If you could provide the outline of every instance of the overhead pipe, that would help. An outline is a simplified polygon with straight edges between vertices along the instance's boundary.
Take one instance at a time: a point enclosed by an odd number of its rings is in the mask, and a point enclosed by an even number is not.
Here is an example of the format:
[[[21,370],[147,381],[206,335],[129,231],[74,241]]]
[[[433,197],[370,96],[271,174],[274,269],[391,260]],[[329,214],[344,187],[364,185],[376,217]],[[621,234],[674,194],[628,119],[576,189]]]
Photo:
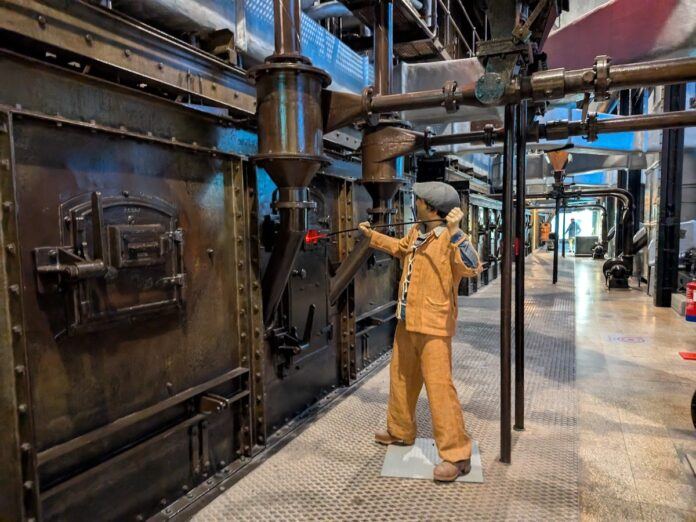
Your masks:
[[[476,95],[476,82],[458,86],[453,90],[437,89],[398,94],[377,94],[373,92],[365,92],[362,97],[356,96],[351,100],[352,108],[360,117],[373,113],[402,111],[436,107],[440,106],[457,108],[461,105],[474,106],[499,106],[524,100],[547,101],[560,99],[572,94],[594,93],[597,99],[603,99],[612,91],[696,81],[696,58],[692,57],[644,62],[620,65],[611,65],[610,57],[598,56],[593,67],[573,70],[557,69],[536,72],[528,76],[521,76],[518,81],[506,86],[499,99],[492,103],[483,103]]]
[[[356,27],[361,23],[346,6],[337,0],[332,0],[332,1],[316,4],[312,4],[305,9],[304,10],[305,14],[310,18],[318,22],[330,18],[342,18],[343,28]]]
[[[275,52],[249,73],[257,85],[258,154],[251,159],[259,166],[265,169],[278,188],[274,209],[280,215],[280,229],[262,280],[262,288],[265,326],[272,325],[276,310],[284,292],[308,224],[308,211],[317,205],[309,199],[309,186],[315,174],[328,160],[323,153],[322,91],[331,81],[326,72],[312,66],[310,60],[301,54],[300,41],[300,0],[274,0]],[[279,114],[284,116],[283,125],[278,129],[277,122]]]

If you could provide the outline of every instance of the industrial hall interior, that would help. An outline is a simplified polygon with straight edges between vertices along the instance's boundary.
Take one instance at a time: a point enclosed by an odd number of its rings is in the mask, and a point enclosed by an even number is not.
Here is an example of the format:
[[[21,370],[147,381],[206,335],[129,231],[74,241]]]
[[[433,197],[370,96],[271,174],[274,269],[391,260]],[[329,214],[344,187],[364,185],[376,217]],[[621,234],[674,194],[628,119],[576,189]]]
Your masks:
[[[696,0],[0,0],[0,522],[220,521],[696,521]]]

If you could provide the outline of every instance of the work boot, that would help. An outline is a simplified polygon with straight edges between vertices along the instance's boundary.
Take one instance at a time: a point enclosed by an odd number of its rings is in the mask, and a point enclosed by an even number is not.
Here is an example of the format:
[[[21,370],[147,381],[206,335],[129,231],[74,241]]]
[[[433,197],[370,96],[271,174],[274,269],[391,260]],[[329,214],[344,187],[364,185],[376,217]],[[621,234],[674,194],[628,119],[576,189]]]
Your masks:
[[[380,444],[385,445],[391,445],[408,446],[413,445],[414,441],[407,441],[394,437],[386,430],[382,430],[375,432],[375,441]]]
[[[433,477],[435,481],[448,482],[454,481],[460,476],[467,475],[471,469],[470,459],[455,462],[444,461],[435,467],[433,473]]]

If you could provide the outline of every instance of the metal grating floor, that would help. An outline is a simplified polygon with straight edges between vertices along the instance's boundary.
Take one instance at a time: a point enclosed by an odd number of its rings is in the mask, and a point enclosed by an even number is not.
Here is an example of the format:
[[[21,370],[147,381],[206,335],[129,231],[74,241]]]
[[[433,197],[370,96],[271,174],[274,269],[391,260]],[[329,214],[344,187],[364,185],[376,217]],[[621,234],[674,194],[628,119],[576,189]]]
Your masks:
[[[453,347],[454,376],[470,434],[479,442],[485,478],[485,484],[438,484],[428,481],[381,477],[380,473],[386,449],[372,442],[373,431],[383,426],[388,392],[388,371],[386,367],[364,381],[356,391],[339,402],[281,450],[198,513],[194,521],[261,520],[502,520],[577,520],[578,514],[577,404],[575,386],[573,260],[562,261],[558,285],[551,285],[551,255],[538,252],[527,259],[526,341],[527,429],[522,433],[513,432],[513,464],[499,463],[499,285],[497,281],[470,297],[461,298],[458,331]],[[430,417],[424,391],[418,406],[419,437],[431,437]]]

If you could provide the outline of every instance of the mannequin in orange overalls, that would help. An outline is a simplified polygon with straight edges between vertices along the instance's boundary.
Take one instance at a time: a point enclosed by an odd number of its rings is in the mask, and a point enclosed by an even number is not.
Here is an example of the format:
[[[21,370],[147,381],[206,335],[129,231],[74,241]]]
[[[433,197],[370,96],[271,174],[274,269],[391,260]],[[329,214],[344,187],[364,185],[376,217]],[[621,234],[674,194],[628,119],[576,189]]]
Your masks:
[[[459,195],[452,186],[440,182],[414,183],[418,220],[442,219],[441,223],[429,223],[413,227],[406,237],[399,240],[373,230],[367,222],[360,224],[361,231],[370,239],[370,246],[404,260],[397,304],[397,326],[390,368],[390,391],[387,416],[387,430],[375,434],[375,440],[382,444],[412,445],[416,437],[415,409],[421,389],[425,382],[432,417],[434,437],[442,462],[434,470],[434,480],[451,481],[470,471],[471,441],[466,432],[462,411],[452,379],[451,370],[451,339],[455,332],[457,309],[457,291],[461,277],[472,277],[481,271],[481,265],[476,250],[459,227],[462,216]]]

